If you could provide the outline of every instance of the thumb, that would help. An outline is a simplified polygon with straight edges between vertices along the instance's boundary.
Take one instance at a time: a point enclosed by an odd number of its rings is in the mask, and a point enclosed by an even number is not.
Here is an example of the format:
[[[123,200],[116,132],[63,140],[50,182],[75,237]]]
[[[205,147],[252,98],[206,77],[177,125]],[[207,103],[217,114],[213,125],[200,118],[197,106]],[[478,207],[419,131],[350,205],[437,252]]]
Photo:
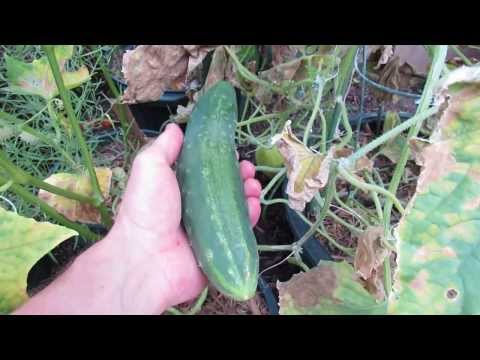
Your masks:
[[[147,156],[151,160],[155,162],[167,163],[170,166],[177,160],[183,143],[183,133],[179,126],[171,122],[166,128],[164,132],[153,141],[143,152],[142,156]]]

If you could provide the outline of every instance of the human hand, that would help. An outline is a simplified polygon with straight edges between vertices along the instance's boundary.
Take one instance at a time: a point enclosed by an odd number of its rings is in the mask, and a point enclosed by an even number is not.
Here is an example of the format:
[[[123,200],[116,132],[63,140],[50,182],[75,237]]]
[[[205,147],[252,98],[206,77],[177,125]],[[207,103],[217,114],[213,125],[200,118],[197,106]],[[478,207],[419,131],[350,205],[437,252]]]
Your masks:
[[[169,307],[196,298],[206,285],[206,279],[197,264],[185,233],[181,226],[181,198],[179,188],[175,174],[171,167],[179,156],[183,140],[183,133],[177,125],[171,124],[156,140],[142,151],[134,161],[130,177],[114,227],[103,242],[116,252],[116,256],[122,260],[124,275],[123,303],[135,306],[129,311],[160,313]],[[251,222],[254,226],[259,218],[261,209],[259,199],[262,185],[254,178],[255,172],[254,164],[244,160],[240,164],[240,172],[244,182],[244,189]]]

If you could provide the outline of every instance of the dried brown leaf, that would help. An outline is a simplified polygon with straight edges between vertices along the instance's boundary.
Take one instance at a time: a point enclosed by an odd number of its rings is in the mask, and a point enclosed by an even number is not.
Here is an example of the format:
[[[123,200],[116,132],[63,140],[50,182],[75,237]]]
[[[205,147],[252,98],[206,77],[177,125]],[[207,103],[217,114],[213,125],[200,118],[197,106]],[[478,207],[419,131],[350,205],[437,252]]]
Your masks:
[[[366,288],[378,299],[383,299],[385,295],[382,281],[383,265],[385,258],[389,255],[389,251],[383,247],[382,241],[384,234],[384,229],[380,226],[367,228],[359,237],[354,262],[354,267],[356,271],[364,281]]]
[[[81,203],[75,200],[68,199],[59,195],[54,194],[41,189],[38,194],[38,197],[49,205],[53,207],[60,213],[70,220],[88,224],[97,224],[101,222],[101,217],[99,212],[93,205],[85,203]],[[47,183],[88,197],[92,197],[94,192],[88,174],[57,173],[44,180]],[[96,175],[104,198],[108,198],[110,191],[112,172],[109,168],[95,168]]]
[[[423,157],[424,155],[424,151],[426,147],[427,146],[431,144],[430,142],[424,139],[418,138],[414,137],[416,138],[411,138],[409,141],[409,145],[411,152],[411,154],[417,165],[422,166],[424,166],[425,160]]]
[[[299,47],[294,45],[271,45],[272,53],[272,65],[275,66],[288,62],[295,59],[304,46]]]
[[[287,169],[288,182],[286,191],[289,199],[289,206],[293,209],[300,211],[304,210],[306,203],[310,202],[315,194],[326,185],[328,178],[330,164],[334,154],[334,147],[331,147],[327,154],[315,153],[307,147],[294,135],[288,120],[282,133],[275,136],[272,141],[277,147],[285,162]]]
[[[123,102],[128,103],[139,103],[157,101],[163,94],[167,90],[183,90],[185,87],[189,56],[187,50],[181,45],[141,45],[132,50],[126,52],[123,58],[123,65],[122,70],[128,86],[123,96]]]

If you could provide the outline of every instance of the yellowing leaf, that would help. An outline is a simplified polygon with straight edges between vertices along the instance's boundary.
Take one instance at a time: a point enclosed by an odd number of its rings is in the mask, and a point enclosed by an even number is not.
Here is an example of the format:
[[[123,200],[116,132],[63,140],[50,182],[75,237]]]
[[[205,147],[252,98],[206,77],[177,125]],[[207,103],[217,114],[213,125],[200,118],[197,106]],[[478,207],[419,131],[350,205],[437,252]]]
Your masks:
[[[101,222],[101,218],[100,214],[96,208],[89,204],[83,203],[50,193],[44,190],[39,190],[38,197],[54,208],[60,213],[70,220],[88,224],[97,224]],[[64,189],[87,196],[93,196],[93,191],[88,174],[79,174],[59,173],[51,176],[44,181],[48,183]],[[96,168],[95,170],[104,197],[107,198],[109,195],[112,175],[112,171],[108,168]]]
[[[326,185],[328,178],[330,164],[334,154],[334,147],[331,147],[327,154],[315,153],[304,145],[293,133],[288,120],[282,133],[277,135],[272,139],[272,143],[276,145],[285,162],[287,169],[288,182],[286,191],[289,198],[289,206],[294,209],[302,212],[305,207],[306,203],[310,202],[317,191]]]
[[[307,271],[294,275],[288,282],[278,283],[280,312],[281,315],[334,315],[383,314],[386,306],[385,302],[379,303],[369,294],[358,280],[353,268],[346,262],[321,261],[318,266]]]
[[[60,243],[69,238],[79,234],[73,230],[46,222],[36,222],[35,220],[23,217],[15,213],[7,211],[0,207],[0,313],[6,314],[12,311],[23,303],[28,297],[26,292],[28,272],[38,260]]]
[[[35,60],[31,63],[26,63],[9,56],[5,54],[5,60],[9,85],[9,89],[14,92],[29,95],[38,95],[48,100],[53,98],[58,95],[58,90],[46,56],[40,58]],[[65,62],[72,57],[74,49],[72,45],[55,46],[54,52],[58,62],[66,89],[72,89],[89,80],[89,71],[84,65],[76,71],[70,72],[65,70]]]

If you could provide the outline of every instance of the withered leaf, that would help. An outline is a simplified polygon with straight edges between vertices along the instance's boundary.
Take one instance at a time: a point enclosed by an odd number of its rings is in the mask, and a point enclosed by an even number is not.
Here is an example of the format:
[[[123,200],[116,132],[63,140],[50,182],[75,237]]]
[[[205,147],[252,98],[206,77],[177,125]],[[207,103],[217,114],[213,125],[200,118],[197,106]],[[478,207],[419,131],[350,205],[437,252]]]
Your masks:
[[[291,122],[288,120],[282,133],[277,135],[272,138],[272,143],[276,145],[285,162],[287,169],[288,182],[286,191],[288,195],[289,205],[292,209],[299,211],[303,211],[305,207],[306,203],[310,202],[315,194],[326,185],[328,179],[330,164],[334,154],[334,147],[331,147],[327,154],[315,153],[303,144],[294,134],[290,126]]]
[[[292,45],[271,45],[272,55],[272,65],[275,66],[294,60],[299,52],[304,46],[300,47]]]
[[[123,65],[122,70],[128,86],[124,94],[122,99],[124,103],[140,103],[156,101],[161,97],[166,90],[178,91],[185,90],[187,83],[188,75],[192,73],[204,59],[208,52],[214,48],[213,46],[190,45],[140,45],[133,50],[127,51],[123,58]]]
[[[382,241],[384,234],[384,228],[379,226],[367,228],[358,238],[356,252],[354,260],[354,268],[363,280],[368,291],[378,299],[380,300],[385,298],[385,293],[382,280],[383,278],[383,263],[385,258],[389,255],[389,251],[383,247]]]
[[[38,194],[38,197],[49,205],[53,207],[60,213],[70,220],[88,224],[97,224],[101,222],[101,218],[100,214],[96,208],[89,204],[83,203],[54,194],[41,189]],[[88,174],[57,173],[44,180],[47,183],[72,192],[91,197],[93,194],[93,189]],[[99,184],[104,198],[109,197],[112,175],[112,171],[108,168],[95,168]]]
[[[409,144],[411,152],[411,154],[417,165],[422,166],[424,165],[425,161],[423,157],[425,147],[431,144],[431,143],[427,140],[415,137],[409,140]]]

